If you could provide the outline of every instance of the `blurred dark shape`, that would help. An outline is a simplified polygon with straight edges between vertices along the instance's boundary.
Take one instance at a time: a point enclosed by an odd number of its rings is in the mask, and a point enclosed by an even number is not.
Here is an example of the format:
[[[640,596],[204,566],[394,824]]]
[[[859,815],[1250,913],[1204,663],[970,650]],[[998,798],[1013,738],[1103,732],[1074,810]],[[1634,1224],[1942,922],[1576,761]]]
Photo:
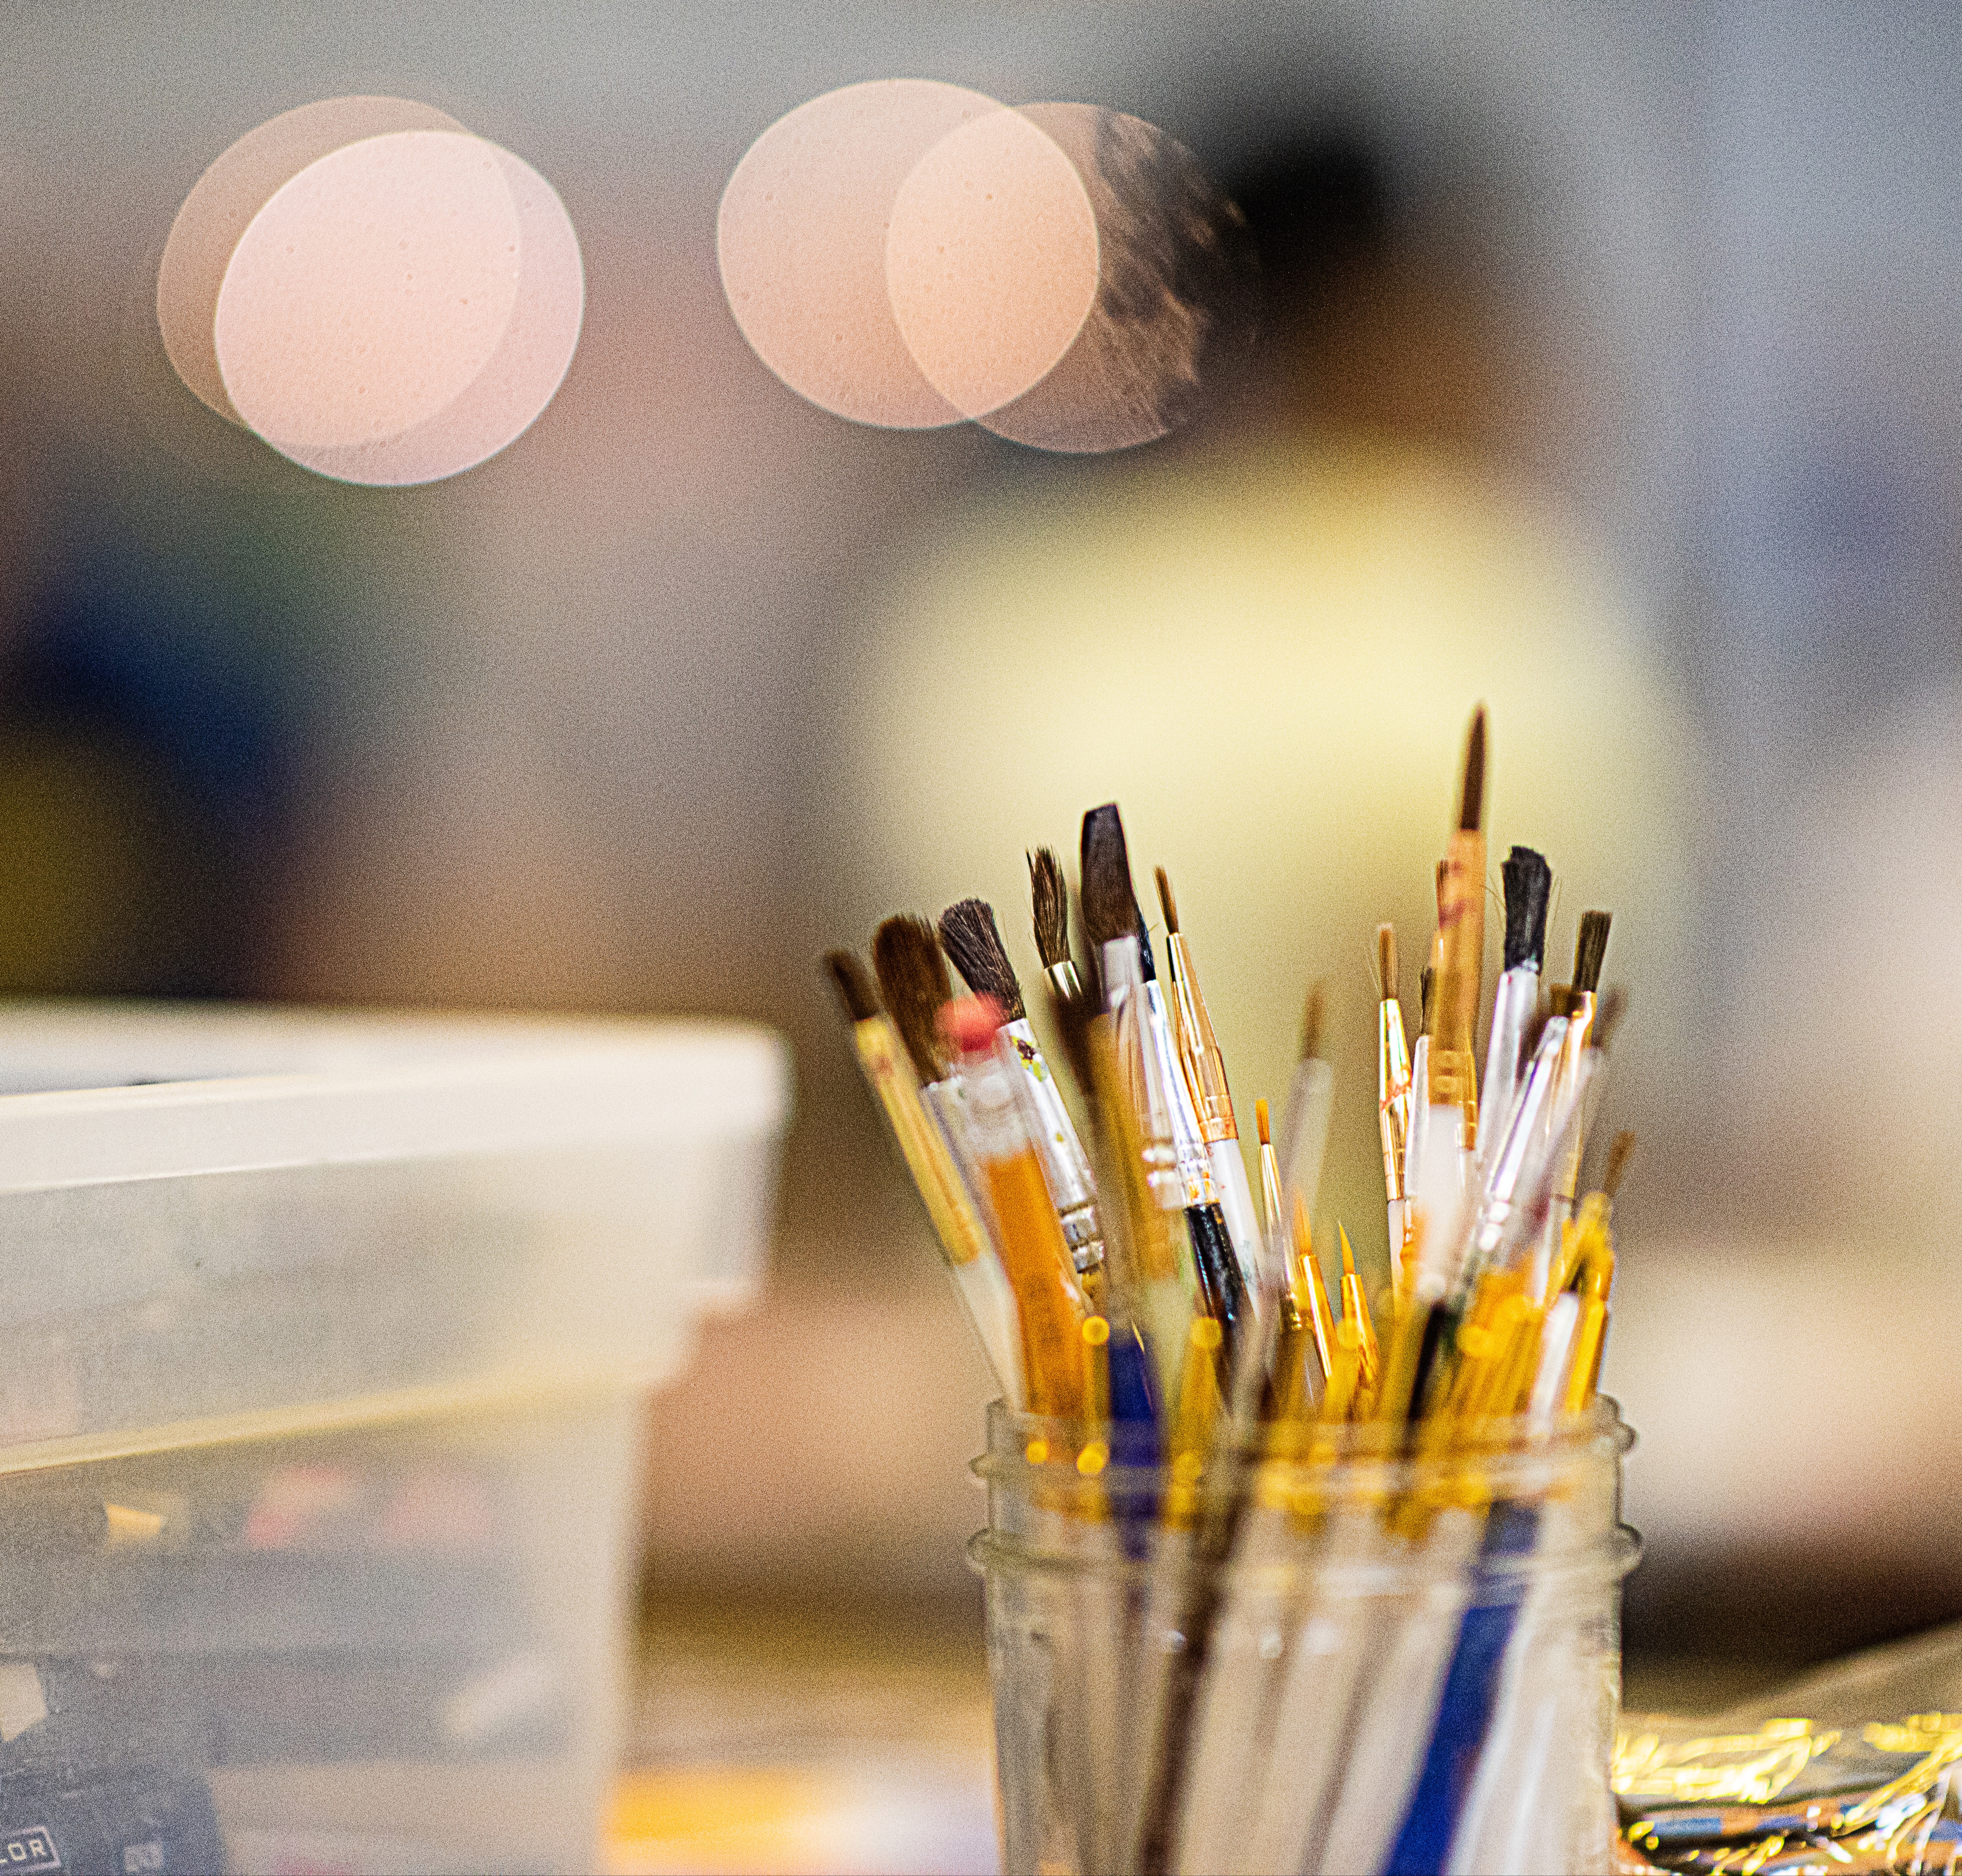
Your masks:
[[[186,613],[195,596],[172,592],[164,570],[144,564],[140,555],[107,552],[59,567],[0,662],[0,984],[6,991],[196,997],[249,994],[254,988],[288,826],[292,777],[286,722],[271,671],[210,634]]]
[[[1287,431],[1380,436],[1439,444],[1481,455],[1508,455],[1525,386],[1500,374],[1484,286],[1468,261],[1455,259],[1453,241],[1436,239],[1393,193],[1388,167],[1376,142],[1350,129],[1333,128],[1270,142],[1238,165],[1225,186],[1241,210],[1262,279],[1264,332],[1241,391],[1241,419],[1277,421]],[[1497,231],[1480,226],[1473,235],[1481,255]],[[1433,203],[1427,221],[1449,221],[1447,206]]]
[[[1227,190],[1238,203],[1280,319],[1298,323],[1322,303],[1340,283],[1362,269],[1382,264],[1389,249],[1392,223],[1388,189],[1379,163],[1363,140],[1346,132],[1330,132],[1296,143],[1269,146],[1227,181]]]

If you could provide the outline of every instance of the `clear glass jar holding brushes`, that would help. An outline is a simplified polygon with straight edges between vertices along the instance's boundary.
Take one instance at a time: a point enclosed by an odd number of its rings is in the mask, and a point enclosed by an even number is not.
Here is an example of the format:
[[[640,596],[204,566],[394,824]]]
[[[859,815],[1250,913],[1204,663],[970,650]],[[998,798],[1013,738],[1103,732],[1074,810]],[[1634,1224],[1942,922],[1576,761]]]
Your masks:
[[[1621,1458],[1633,1438],[1606,1399],[1561,1419],[1460,1423],[1449,1439],[1373,1424],[1312,1428],[1302,1441],[1167,1465],[1127,1465],[1110,1428],[990,1410],[987,1452],[974,1465],[988,1490],[989,1521],[970,1552],[985,1580],[1005,1868],[1013,1876],[1174,1872],[1584,1872],[1613,1868],[1616,1815],[1608,1782],[1619,1688],[1618,1586],[1638,1548],[1619,1518]]]

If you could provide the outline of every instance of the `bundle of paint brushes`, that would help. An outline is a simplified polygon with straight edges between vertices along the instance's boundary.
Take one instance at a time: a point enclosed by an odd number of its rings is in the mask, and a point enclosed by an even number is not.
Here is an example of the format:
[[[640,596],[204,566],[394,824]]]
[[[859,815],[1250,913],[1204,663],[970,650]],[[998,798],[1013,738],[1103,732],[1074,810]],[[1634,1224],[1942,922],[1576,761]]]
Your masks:
[[[1475,715],[1443,862],[1418,1038],[1407,1045],[1392,927],[1379,930],[1379,1103],[1391,1279],[1373,1310],[1344,1230],[1338,1282],[1326,1279],[1309,1231],[1333,1097],[1316,994],[1278,1130],[1257,1101],[1259,1205],[1240,1148],[1238,1116],[1167,874],[1156,873],[1165,930],[1155,946],[1135,895],[1123,829],[1114,805],[1084,817],[1079,893],[1089,967],[1072,954],[1069,890],[1053,853],[1031,856],[1034,933],[1050,1013],[1089,1125],[1079,1131],[1034,1029],[991,908],[976,900],[880,926],[871,947],[877,984],[850,953],[829,956],[864,1067],[926,1205],[1005,1401],[990,1433],[990,1608],[1008,1865],[1093,1871],[1577,1869],[1612,1841],[1606,1763],[1613,1705],[1613,1587],[1629,1546],[1614,1522],[1619,1425],[1595,1397],[1613,1266],[1611,1203],[1628,1142],[1618,1140],[1599,1189],[1576,1199],[1618,999],[1599,992],[1609,916],[1584,915],[1570,984],[1542,984],[1551,869],[1523,847],[1505,861],[1503,958],[1478,1073],[1484,945],[1486,728]],[[1068,1593],[1017,1585],[1031,1560],[1066,1564]],[[954,998],[949,957],[973,994]]]

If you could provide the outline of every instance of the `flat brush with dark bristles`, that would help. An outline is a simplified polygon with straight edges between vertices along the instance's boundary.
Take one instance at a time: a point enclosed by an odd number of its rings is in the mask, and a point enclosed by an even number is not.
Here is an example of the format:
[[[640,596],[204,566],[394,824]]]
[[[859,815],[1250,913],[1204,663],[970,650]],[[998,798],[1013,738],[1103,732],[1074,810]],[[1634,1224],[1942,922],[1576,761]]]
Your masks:
[[[1005,1023],[1025,1018],[1026,1010],[1021,986],[1003,943],[992,908],[986,901],[970,898],[945,909],[938,922],[939,938],[944,951],[974,994],[991,997],[1001,1008]]]
[[[1026,1013],[1018,981],[1002,943],[992,908],[986,901],[970,898],[945,910],[938,924],[942,943],[975,994],[994,999],[1004,1016],[999,1033],[1008,1036],[1021,1077],[1015,1084],[1036,1123],[1028,1128],[1043,1164],[1047,1184],[1078,1277],[1098,1292],[1093,1301],[1100,1301],[1105,1254],[1094,1176],[1075,1127]]]
[[[1599,987],[1609,931],[1612,915],[1606,911],[1590,911],[1583,914],[1577,937],[1573,987],[1577,992],[1594,992]]]
[[[880,994],[922,1084],[931,1085],[944,1079],[951,1066],[938,1023],[941,1010],[951,999],[952,988],[946,961],[933,927],[925,918],[904,914],[889,917],[877,927],[872,945],[873,962]]]
[[[1515,844],[1501,867],[1505,914],[1503,968],[1508,972],[1529,965],[1537,974],[1542,964],[1552,876],[1551,867],[1542,855],[1529,848]]]
[[[1020,1404],[1024,1398],[1015,1301],[992,1250],[983,1215],[935,1114],[931,1109],[895,1026],[881,1009],[871,978],[855,955],[842,949],[826,953],[823,962],[848,1020],[862,1072],[884,1112],[938,1235],[949,1269],[986,1357],[1006,1398]]]
[[[1504,888],[1503,969],[1493,1001],[1484,1075],[1481,1090],[1477,1144],[1481,1156],[1507,1135],[1519,1090],[1525,1030],[1538,1003],[1551,873],[1544,857],[1529,848],[1515,846],[1500,869]]]
[[[1155,981],[1155,972],[1142,914],[1133,887],[1125,834],[1117,806],[1111,802],[1087,812],[1083,819],[1080,853],[1080,895],[1086,933],[1100,961],[1103,946],[1133,935],[1139,940],[1143,976],[1147,982]]]
[[[1156,1129],[1167,1126],[1204,1308],[1221,1322],[1223,1354],[1229,1369],[1238,1325],[1248,1308],[1247,1285],[1219,1201],[1210,1157],[1181,1064],[1162,990],[1153,968],[1130,874],[1127,846],[1118,809],[1114,802],[1088,811],[1082,822],[1080,891],[1085,924],[1103,972],[1107,1006],[1114,1016],[1123,1076],[1139,1106],[1139,1136],[1154,1153]],[[1135,962],[1121,947],[1128,940],[1137,946]]]

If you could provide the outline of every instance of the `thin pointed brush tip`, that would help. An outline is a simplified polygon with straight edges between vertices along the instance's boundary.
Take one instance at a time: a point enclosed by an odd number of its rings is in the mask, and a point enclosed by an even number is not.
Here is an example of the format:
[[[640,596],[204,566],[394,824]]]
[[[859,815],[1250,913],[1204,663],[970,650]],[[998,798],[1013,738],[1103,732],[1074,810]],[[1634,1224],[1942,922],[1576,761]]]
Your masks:
[[[826,952],[823,962],[851,1020],[855,1023],[876,1016],[880,1010],[877,996],[868,972],[859,959],[850,951],[841,949]]]
[[[1599,994],[1590,1032],[1589,1045],[1605,1052],[1609,1049],[1627,1006],[1626,991],[1617,984]]]
[[[1124,831],[1117,804],[1110,803],[1088,811],[1082,827],[1080,895],[1086,931],[1097,947],[1135,933],[1142,937],[1142,919],[1133,886]]]
[[[1483,828],[1487,757],[1487,710],[1482,703],[1475,708],[1468,735],[1459,804],[1459,828],[1461,831],[1476,832]]]
[[[1034,937],[1044,969],[1070,961],[1069,931],[1069,896],[1061,864],[1053,850],[1044,846],[1028,854],[1034,921]]]
[[[1611,1202],[1615,1199],[1637,1141],[1634,1132],[1625,1130],[1617,1134],[1611,1144],[1600,1188]]]
[[[1168,934],[1178,934],[1180,929],[1176,902],[1167,871],[1163,866],[1155,867],[1155,880]]]
[[[1326,1004],[1326,984],[1318,979],[1309,989],[1304,1011],[1299,1059],[1304,1061],[1318,1058],[1321,1056]]]
[[[1387,922],[1379,926],[1377,936],[1379,1000],[1388,1000],[1398,995],[1398,962],[1395,924]]]
[[[1268,1103],[1264,1097],[1256,1100],[1255,1111],[1258,1141],[1263,1146],[1271,1146],[1271,1140]]]
[[[1338,1221],[1338,1235],[1342,1264],[1345,1275],[1352,1276],[1356,1273],[1353,1248],[1346,1231],[1346,1228]]]
[[[1003,1022],[1018,1020],[1027,1015],[1021,987],[1002,940],[992,908],[985,901],[972,898],[957,903],[942,913],[938,927],[941,943],[971,991],[991,999],[1004,1010]]]

